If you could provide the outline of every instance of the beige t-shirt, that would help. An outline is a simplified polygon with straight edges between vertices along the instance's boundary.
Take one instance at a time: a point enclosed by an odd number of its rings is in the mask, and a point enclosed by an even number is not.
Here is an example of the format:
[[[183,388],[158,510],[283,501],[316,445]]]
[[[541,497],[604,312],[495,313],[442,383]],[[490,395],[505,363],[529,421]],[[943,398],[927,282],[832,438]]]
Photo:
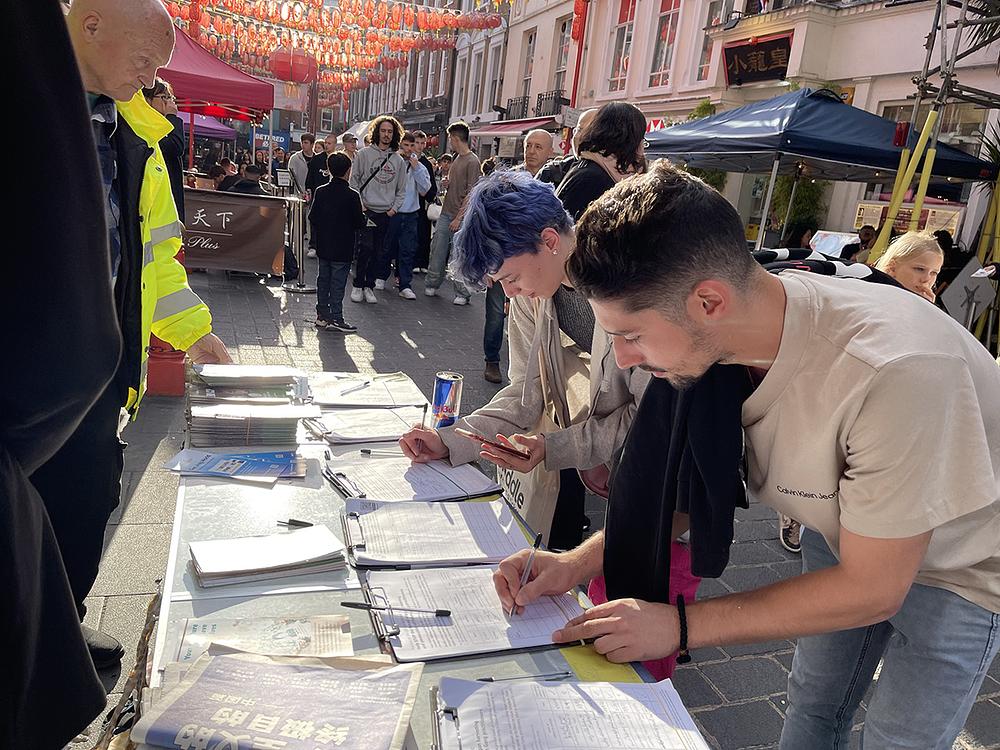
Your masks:
[[[472,152],[455,157],[449,171],[449,181],[442,208],[443,213],[454,218],[458,216],[466,197],[481,176],[481,167],[479,158]]]
[[[984,347],[945,313],[911,292],[869,282],[788,271],[779,276],[788,297],[778,357],[757,389],[743,405],[743,420],[747,441],[750,492],[759,500],[821,533],[837,554],[840,526],[862,536],[878,538],[903,538],[934,530],[916,581],[947,589],[993,612],[1000,612],[1000,368]]]

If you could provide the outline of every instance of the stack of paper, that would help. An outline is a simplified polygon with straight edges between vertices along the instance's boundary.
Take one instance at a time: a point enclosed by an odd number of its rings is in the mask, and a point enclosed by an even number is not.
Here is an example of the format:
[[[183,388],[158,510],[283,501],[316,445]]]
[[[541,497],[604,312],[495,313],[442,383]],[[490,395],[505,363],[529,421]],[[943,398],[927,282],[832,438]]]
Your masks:
[[[468,464],[453,467],[446,461],[437,460],[415,465],[401,453],[380,452],[368,454],[359,453],[329,459],[324,473],[337,490],[345,497],[359,497],[389,501],[416,501],[433,502],[487,497],[501,492],[500,486],[472,465]]]
[[[186,618],[175,661],[181,663],[193,662],[213,645],[239,651],[271,656],[308,656],[323,657],[350,656],[354,654],[348,617],[343,615],[305,617],[229,619],[205,618]]]
[[[191,542],[190,549],[194,571],[200,585],[208,587],[304,575],[341,570],[346,567],[346,548],[327,527],[318,525],[289,532],[265,536]]]
[[[272,365],[226,365],[207,364],[203,365],[194,365],[194,373],[208,386],[227,386],[247,388],[256,388],[281,386],[288,387],[294,385],[299,378],[305,377],[305,372],[292,367]]]
[[[210,386],[202,384],[190,383],[187,389],[187,394],[190,404],[201,405],[224,403],[264,404],[285,404],[290,403],[294,400],[295,392],[292,387],[284,386],[257,387],[253,388],[221,386]]]
[[[423,665],[392,665],[376,659],[350,658],[329,659],[268,657],[248,654],[204,655],[190,667],[176,685],[160,693],[131,731],[131,742],[153,748],[196,748],[238,750],[253,748],[280,748],[284,750],[315,750],[319,748],[338,748],[342,750],[399,750],[403,747]]]
[[[250,404],[215,404],[217,405],[191,406],[189,416],[190,445],[194,447],[207,447],[245,445],[295,445],[299,419],[319,416],[320,410],[316,406],[305,404],[262,405]]]
[[[582,748],[614,748],[618,750],[710,750],[669,679],[656,683],[561,683],[534,681],[487,683],[443,677],[436,695],[436,746],[441,750],[493,750],[497,748],[518,748],[522,750],[578,750]]]
[[[273,485],[278,478],[304,477],[306,470],[305,460],[299,457],[295,451],[232,453],[215,453],[192,449],[184,449],[164,465],[166,469],[179,472],[182,476],[198,476],[230,479],[268,485]]]
[[[497,563],[529,545],[510,509],[504,501],[447,503],[387,503],[353,499],[347,501],[343,518],[346,542],[353,562],[359,567],[437,567]]]
[[[372,613],[378,629],[391,646],[396,659],[401,662],[430,660],[552,645],[551,634],[584,611],[576,596],[568,593],[557,596],[545,596],[525,607],[522,613],[509,616],[504,610],[493,583],[494,566],[475,567],[368,572],[365,594],[370,603],[388,609]],[[401,608],[447,610],[451,613],[448,617],[399,611]]]
[[[304,424],[311,434],[332,444],[347,444],[396,441],[413,426],[420,424],[423,416],[423,409],[410,406],[391,409],[341,409],[330,411],[324,411],[320,418],[310,420]]]
[[[313,402],[324,406],[341,407],[393,408],[403,406],[421,406],[427,402],[424,396],[414,382],[403,373],[394,373],[366,376],[355,373],[325,373],[311,373],[308,378]]]

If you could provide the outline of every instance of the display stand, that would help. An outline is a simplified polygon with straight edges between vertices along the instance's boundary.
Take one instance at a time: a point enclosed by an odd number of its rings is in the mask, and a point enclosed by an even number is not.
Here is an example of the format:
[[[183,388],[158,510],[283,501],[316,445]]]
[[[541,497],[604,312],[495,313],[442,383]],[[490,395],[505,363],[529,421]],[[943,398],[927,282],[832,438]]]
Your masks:
[[[304,264],[305,259],[303,237],[303,209],[304,201],[296,197],[287,197],[287,201],[291,215],[291,237],[292,247],[298,263],[298,279],[293,282],[287,281],[282,284],[282,289],[289,292],[309,294],[318,292],[316,286],[307,285],[304,280],[305,269]]]

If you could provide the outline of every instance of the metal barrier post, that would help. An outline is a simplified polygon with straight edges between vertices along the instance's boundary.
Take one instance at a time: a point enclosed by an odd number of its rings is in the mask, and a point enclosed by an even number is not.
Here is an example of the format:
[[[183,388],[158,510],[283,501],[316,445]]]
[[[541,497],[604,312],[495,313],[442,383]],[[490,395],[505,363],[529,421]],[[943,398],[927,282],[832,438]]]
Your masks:
[[[317,287],[305,283],[303,230],[304,222],[303,200],[297,197],[289,197],[285,199],[289,206],[291,215],[291,239],[292,247],[298,263],[298,279],[294,282],[284,282],[281,287],[286,291],[307,294],[317,292]]]

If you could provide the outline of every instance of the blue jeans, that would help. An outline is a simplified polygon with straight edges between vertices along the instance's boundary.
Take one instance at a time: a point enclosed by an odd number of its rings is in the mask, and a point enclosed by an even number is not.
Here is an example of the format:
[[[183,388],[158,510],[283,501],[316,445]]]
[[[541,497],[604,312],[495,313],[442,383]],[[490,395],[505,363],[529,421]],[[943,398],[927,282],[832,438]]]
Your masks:
[[[848,748],[853,717],[881,658],[882,668],[866,714],[861,747],[876,750],[915,748],[922,750],[950,750],[963,727],[986,674],[1000,646],[1000,616],[943,589],[914,583],[899,611],[891,619],[871,626],[798,639],[788,686],[788,709],[780,744],[781,750],[839,750]],[[804,528],[801,537],[804,573],[838,564],[836,559],[819,533]]]
[[[507,298],[500,283],[494,283],[486,293],[484,337],[483,342],[486,363],[499,363],[504,331],[504,323],[507,313]]]
[[[343,299],[351,265],[349,262],[337,262],[320,258],[319,263],[317,282],[317,317],[328,322],[343,321]]]
[[[399,233],[400,218],[401,214],[398,213],[389,218],[387,231],[382,250],[377,263],[378,271],[377,269],[376,278],[384,281],[388,280],[392,270],[392,262],[396,260],[398,269]]]
[[[432,239],[430,260],[425,284],[426,288],[438,289],[443,284],[448,263],[453,233],[449,226],[454,217],[442,212],[437,222],[434,235]],[[460,281],[454,279],[454,286],[456,295],[467,298],[471,297],[471,291]]]
[[[390,220],[389,231],[386,243],[387,250],[381,264],[379,278],[387,280],[390,274],[390,264],[392,260],[396,260],[396,273],[399,279],[399,287],[400,291],[411,287],[414,263],[418,244],[418,212],[398,213]]]

